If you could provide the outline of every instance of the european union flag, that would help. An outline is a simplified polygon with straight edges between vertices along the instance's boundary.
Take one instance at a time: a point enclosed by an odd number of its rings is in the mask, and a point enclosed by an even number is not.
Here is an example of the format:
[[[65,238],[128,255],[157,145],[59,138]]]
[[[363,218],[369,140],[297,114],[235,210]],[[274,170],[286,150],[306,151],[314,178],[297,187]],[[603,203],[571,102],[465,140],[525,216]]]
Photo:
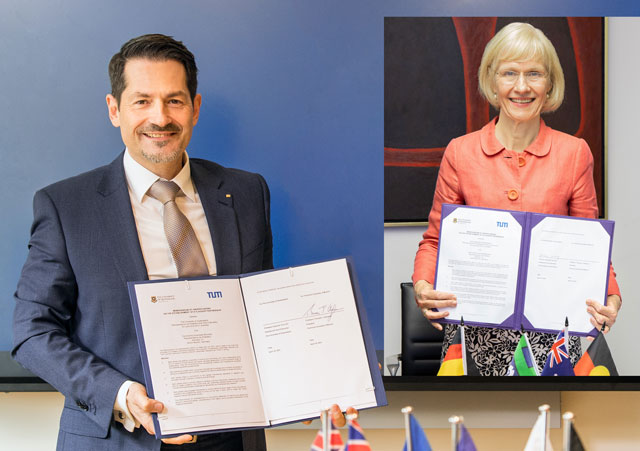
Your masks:
[[[412,414],[410,414],[410,432],[412,448],[412,451],[432,451],[431,447],[421,426]],[[407,444],[405,444],[402,451],[407,451]]]

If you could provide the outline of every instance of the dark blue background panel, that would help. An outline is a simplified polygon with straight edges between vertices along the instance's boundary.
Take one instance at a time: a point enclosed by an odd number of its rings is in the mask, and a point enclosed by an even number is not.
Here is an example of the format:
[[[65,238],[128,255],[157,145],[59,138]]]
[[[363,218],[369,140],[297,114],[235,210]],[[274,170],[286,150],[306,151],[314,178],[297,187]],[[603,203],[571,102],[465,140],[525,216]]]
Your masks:
[[[106,64],[123,42],[136,35],[153,32],[166,33],[184,41],[197,57],[200,70],[200,91],[204,96],[202,114],[189,149],[191,155],[262,173],[271,186],[276,266],[286,266],[349,255],[353,255],[377,350],[383,347],[383,28],[384,16],[517,15],[634,15],[640,8],[635,2],[567,1],[543,0],[535,2],[493,1],[444,0],[395,2],[364,0],[310,2],[242,0],[159,1],[3,0],[0,18],[0,77],[3,89],[0,180],[4,215],[0,225],[0,286],[5,297],[0,302],[0,350],[9,350],[11,341],[12,294],[27,252],[33,192],[47,184],[109,162],[123,149],[119,133],[109,122],[104,98],[109,89]]]

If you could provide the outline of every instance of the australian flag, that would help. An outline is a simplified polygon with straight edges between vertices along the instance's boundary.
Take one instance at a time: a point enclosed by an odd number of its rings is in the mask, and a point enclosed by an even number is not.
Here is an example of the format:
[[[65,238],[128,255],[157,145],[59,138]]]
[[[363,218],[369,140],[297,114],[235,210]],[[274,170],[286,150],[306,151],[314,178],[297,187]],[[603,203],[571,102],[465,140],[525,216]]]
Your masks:
[[[348,440],[344,451],[371,451],[371,448],[364,436],[362,429],[356,420],[349,420],[349,427]]]
[[[541,375],[544,376],[575,376],[569,355],[568,346],[569,348],[569,340],[568,329],[566,326],[558,335],[555,342],[553,344]]]

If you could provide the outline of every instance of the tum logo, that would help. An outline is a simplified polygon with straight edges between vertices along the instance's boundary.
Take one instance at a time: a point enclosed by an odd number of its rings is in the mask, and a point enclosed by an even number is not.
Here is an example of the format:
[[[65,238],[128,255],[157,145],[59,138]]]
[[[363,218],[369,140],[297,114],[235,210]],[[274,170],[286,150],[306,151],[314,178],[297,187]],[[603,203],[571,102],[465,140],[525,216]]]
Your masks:
[[[222,296],[223,296],[221,291],[217,291],[213,292],[212,291],[208,291],[207,294],[210,299],[222,298]]]
[[[503,222],[497,221],[497,227],[507,228],[508,226],[508,222]]]

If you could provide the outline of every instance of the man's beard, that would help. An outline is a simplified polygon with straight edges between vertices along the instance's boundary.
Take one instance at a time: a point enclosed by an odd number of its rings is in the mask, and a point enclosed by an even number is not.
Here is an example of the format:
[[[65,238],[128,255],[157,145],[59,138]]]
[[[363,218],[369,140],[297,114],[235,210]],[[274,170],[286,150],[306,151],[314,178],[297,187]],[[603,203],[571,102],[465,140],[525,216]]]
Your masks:
[[[143,157],[149,161],[156,163],[169,163],[181,158],[185,149],[177,148],[170,153],[149,153],[143,148],[141,152]],[[168,144],[166,142],[156,146],[159,148],[163,147]]]
[[[182,156],[184,149],[177,148],[177,149],[170,153],[149,153],[142,147],[141,152],[143,157],[148,160],[154,163],[169,163],[174,161]],[[139,131],[139,133],[170,132],[181,132],[181,128],[177,125],[173,123],[169,123],[164,127],[160,127],[154,124],[150,124],[149,126]],[[169,144],[168,140],[163,142],[158,142],[154,143],[155,147],[159,149]]]

